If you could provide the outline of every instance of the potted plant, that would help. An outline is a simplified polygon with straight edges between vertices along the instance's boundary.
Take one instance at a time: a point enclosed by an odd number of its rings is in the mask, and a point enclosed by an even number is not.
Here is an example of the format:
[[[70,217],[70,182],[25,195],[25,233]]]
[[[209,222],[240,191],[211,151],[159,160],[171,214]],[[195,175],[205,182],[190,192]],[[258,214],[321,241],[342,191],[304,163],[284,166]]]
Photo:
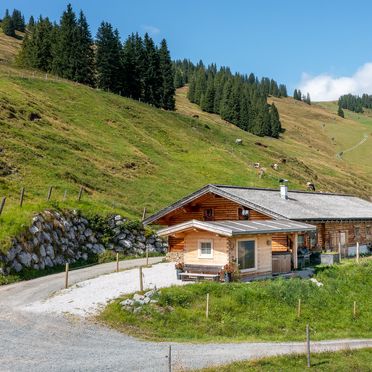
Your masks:
[[[175,265],[175,267],[178,281],[179,280],[181,280],[181,276],[180,274],[184,272],[184,263],[182,262],[177,262]]]
[[[235,272],[236,268],[235,264],[231,262],[230,262],[223,267],[224,277],[225,282],[228,283],[232,281],[232,274]]]

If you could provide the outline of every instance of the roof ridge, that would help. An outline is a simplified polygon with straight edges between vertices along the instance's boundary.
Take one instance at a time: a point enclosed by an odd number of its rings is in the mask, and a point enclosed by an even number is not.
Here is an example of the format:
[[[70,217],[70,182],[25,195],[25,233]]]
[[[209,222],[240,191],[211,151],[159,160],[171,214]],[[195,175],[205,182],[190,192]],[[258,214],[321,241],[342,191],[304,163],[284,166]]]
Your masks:
[[[242,186],[231,185],[215,184],[208,184],[208,186],[213,186],[218,188],[222,187],[225,188],[240,189],[253,190],[270,191],[274,191],[278,193],[279,189],[273,188],[254,187]],[[290,193],[303,193],[307,194],[328,195],[343,196],[354,197],[358,197],[358,196],[351,194],[337,193],[314,191],[296,190],[292,190],[288,189],[289,194]]]

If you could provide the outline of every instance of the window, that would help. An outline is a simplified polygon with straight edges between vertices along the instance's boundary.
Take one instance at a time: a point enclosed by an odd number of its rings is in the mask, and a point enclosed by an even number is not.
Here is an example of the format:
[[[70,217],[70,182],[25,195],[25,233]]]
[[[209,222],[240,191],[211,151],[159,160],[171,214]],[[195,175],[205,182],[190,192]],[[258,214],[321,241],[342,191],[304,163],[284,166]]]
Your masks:
[[[367,236],[371,236],[372,234],[372,230],[371,226],[366,226],[366,234]]]
[[[304,248],[305,246],[305,236],[303,235],[298,235],[298,248]]]
[[[203,216],[205,221],[212,221],[214,218],[214,210],[212,208],[208,208],[203,210]]]
[[[360,227],[356,227],[358,226],[354,227],[354,231],[355,239],[359,239],[360,237]]]
[[[238,219],[241,220],[248,220],[249,218],[249,209],[243,207],[239,207],[238,210]]]
[[[237,246],[237,253],[239,269],[244,271],[245,270],[254,270],[256,267],[256,244],[255,240],[239,240]]]
[[[201,258],[213,258],[213,244],[212,240],[202,240],[198,242],[200,243],[199,244],[198,257]]]
[[[309,235],[310,235],[310,246],[311,248],[315,248],[317,245],[317,232],[315,231],[311,231]]]

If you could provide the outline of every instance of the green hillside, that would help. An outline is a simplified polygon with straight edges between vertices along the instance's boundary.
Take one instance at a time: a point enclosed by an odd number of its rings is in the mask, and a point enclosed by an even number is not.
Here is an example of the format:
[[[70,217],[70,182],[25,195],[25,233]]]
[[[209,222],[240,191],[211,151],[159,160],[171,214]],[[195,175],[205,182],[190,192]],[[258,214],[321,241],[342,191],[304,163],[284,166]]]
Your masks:
[[[357,131],[363,134],[370,124],[350,119],[343,122],[327,109],[317,106],[309,106],[291,99],[275,99],[286,132],[280,140],[256,137],[222,121],[217,116],[203,113],[185,99],[185,87],[177,93],[177,112],[166,112],[142,103],[41,74],[12,67],[7,62],[15,54],[14,40],[1,35],[0,45],[9,45],[7,53],[3,47],[0,68],[0,197],[7,197],[5,208],[0,220],[0,241],[17,232],[29,219],[33,212],[58,201],[60,207],[78,207],[86,211],[123,213],[133,218],[140,218],[144,206],[150,213],[207,183],[225,183],[252,186],[277,187],[279,177],[289,178],[291,188],[305,189],[307,181],[314,181],[320,190],[350,192],[366,197],[372,194],[370,165],[335,158],[337,150],[349,145],[349,134],[343,139],[340,128]],[[18,208],[20,187],[26,188],[24,208]],[[253,165],[256,161],[266,168],[266,173],[261,179]],[[85,190],[82,203],[75,202],[81,185]],[[279,163],[282,158],[288,160],[275,171],[270,168],[271,163]],[[54,186],[51,203],[45,202],[49,186]],[[243,145],[235,145],[236,138],[243,138]],[[336,146],[331,139],[331,135],[336,138]],[[66,189],[67,201],[62,199]],[[360,146],[361,157],[365,156]],[[200,118],[192,118],[197,113]]]

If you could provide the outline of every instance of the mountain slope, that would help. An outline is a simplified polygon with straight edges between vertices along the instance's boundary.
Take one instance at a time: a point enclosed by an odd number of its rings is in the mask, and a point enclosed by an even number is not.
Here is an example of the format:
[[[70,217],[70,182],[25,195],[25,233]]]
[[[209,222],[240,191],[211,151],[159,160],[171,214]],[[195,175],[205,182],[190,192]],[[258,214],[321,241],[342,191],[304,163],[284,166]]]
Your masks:
[[[203,113],[185,99],[185,87],[179,91],[177,97],[177,112],[166,112],[138,102],[38,73],[22,70],[7,64],[0,64],[0,196],[7,196],[6,206],[0,220],[0,242],[26,224],[32,212],[52,204],[45,202],[49,186],[54,186],[52,201],[58,201],[60,207],[77,207],[90,212],[117,212],[139,218],[145,206],[149,213],[208,183],[221,183],[263,187],[277,187],[279,178],[284,177],[290,179],[290,187],[304,189],[307,181],[314,181],[320,190],[350,192],[367,197],[371,194],[371,171],[335,157],[336,151],[326,130],[322,131],[322,122],[326,121],[326,128],[338,118],[320,106],[308,106],[290,99],[275,99],[286,131],[280,140],[256,137],[224,122],[216,116]],[[256,161],[268,170],[261,179],[253,165]],[[26,189],[24,207],[20,210],[18,198],[21,187]],[[348,120],[346,124],[364,133],[364,125]],[[80,204],[75,201],[81,185],[86,191]],[[286,164],[280,163],[278,171],[271,170],[270,164],[277,163],[286,158]],[[243,145],[235,145],[236,138],[243,139]],[[66,189],[67,201],[62,200]],[[199,118],[191,118],[198,113]]]

